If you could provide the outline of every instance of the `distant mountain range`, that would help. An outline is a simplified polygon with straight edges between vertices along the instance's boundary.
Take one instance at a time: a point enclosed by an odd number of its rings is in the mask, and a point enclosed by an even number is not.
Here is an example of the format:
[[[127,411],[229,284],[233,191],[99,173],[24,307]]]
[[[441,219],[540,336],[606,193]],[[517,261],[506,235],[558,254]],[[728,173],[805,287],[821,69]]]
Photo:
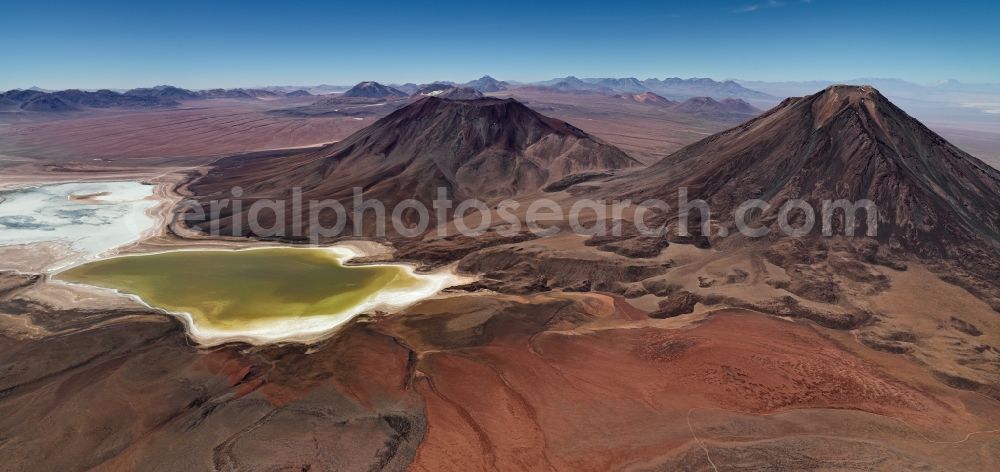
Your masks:
[[[202,98],[198,92],[167,85],[162,85],[149,88],[136,88],[124,92],[124,96],[135,97],[143,97],[174,101],[189,100]]]
[[[402,84],[392,84],[390,86],[409,94],[426,94],[427,91],[436,87],[439,90],[443,90],[448,87],[466,88],[475,90],[481,93],[488,93],[506,90],[512,87],[511,83],[498,80],[488,75],[484,75],[483,77],[463,83],[458,83],[451,81],[439,81],[423,84],[408,83]]]
[[[437,81],[423,84],[409,83],[383,85],[377,82],[362,82],[370,87],[385,87],[411,96],[421,90],[437,87],[440,91],[447,87],[465,87],[487,94],[501,91],[528,88],[538,90],[549,90],[557,92],[585,92],[605,94],[639,94],[650,92],[669,99],[678,101],[696,97],[710,97],[714,99],[737,98],[748,100],[777,102],[779,97],[745,87],[733,80],[717,81],[707,78],[666,78],[662,79],[652,78],[641,80],[634,78],[579,78],[571,76],[536,82],[519,83],[499,80],[488,75],[479,78],[463,83],[451,81]],[[353,96],[384,97],[385,89],[377,89],[373,92],[349,92]],[[335,91],[340,92],[351,89],[351,87],[341,86]],[[299,87],[316,94],[311,87]],[[268,90],[279,90],[275,87],[264,87]],[[336,86],[323,86],[333,88]]]
[[[617,94],[612,96],[627,101],[655,106],[683,113],[694,114],[725,120],[737,119],[741,121],[760,114],[762,110],[755,107],[743,99],[731,98],[716,100],[710,97],[693,97],[681,102],[673,101],[652,92],[645,92],[638,94]]]
[[[743,100],[748,107],[768,108],[788,96],[803,96],[834,84],[875,86],[892,99],[903,103],[918,116],[935,121],[965,119],[1000,120],[1000,84],[971,84],[950,80],[931,85],[923,85],[892,78],[860,78],[840,81],[828,80],[772,82],[731,80],[718,81],[710,78],[656,78],[638,79],[634,77],[581,78],[569,76],[534,82],[502,81],[488,75],[467,82],[439,81],[423,84],[409,83],[384,85],[378,82],[368,81],[352,86],[322,84],[310,86],[270,86],[251,88],[192,90],[168,85],[119,91],[107,90],[75,90],[52,91],[37,87],[0,93],[0,110],[51,111],[68,111],[91,108],[139,108],[176,106],[182,101],[215,98],[238,99],[261,99],[336,94],[346,98],[399,99],[452,87],[465,88],[484,94],[515,90],[558,93],[593,94],[628,97],[653,94],[670,102],[677,102],[700,97],[713,99],[716,103],[704,103],[710,107],[729,108],[728,114],[739,108],[737,103],[725,103],[726,98]],[[646,96],[641,102],[649,102],[653,97]],[[475,95],[466,92],[459,96],[471,97]],[[745,107],[740,113],[751,113]]]
[[[303,86],[293,85],[265,86],[256,88],[274,92],[287,94],[299,91],[305,91],[312,95],[323,95],[335,93],[341,93],[346,91],[352,87],[349,85],[337,85],[322,84],[318,85],[301,85]]]
[[[72,89],[63,91],[47,92],[35,90],[13,90],[0,94],[0,110],[20,110],[38,112],[60,112],[73,111],[88,108],[141,108],[175,106],[179,104],[175,99],[150,95],[121,93],[108,90],[101,90],[90,92]]]
[[[376,116],[405,105],[407,101],[428,97],[434,97],[451,100],[474,100],[485,96],[483,92],[469,84],[487,88],[508,87],[502,90],[520,91],[552,91],[548,85],[514,85],[487,77],[458,86],[452,82],[438,82],[414,87],[414,83],[403,86],[389,86],[370,81],[360,83],[345,93],[323,97],[309,105],[273,110],[269,113],[284,116],[302,117],[313,116],[340,116],[353,117]],[[696,96],[683,101],[674,101],[649,91],[635,94],[614,94],[611,89],[603,86],[599,91],[591,90],[560,91],[555,93],[572,93],[605,95],[636,103],[652,106],[685,114],[696,115],[725,122],[740,122],[759,115],[762,111],[741,98],[724,98],[717,100],[707,96]],[[408,96],[398,87],[403,87],[414,92]],[[628,85],[628,80],[620,83]]]
[[[10,111],[17,110],[40,112],[63,112],[87,109],[118,108],[149,108],[178,106],[182,101],[224,98],[251,100],[273,98],[284,96],[301,96],[301,89],[287,94],[263,89],[215,89],[195,91],[167,85],[145,88],[138,88],[120,92],[105,89],[94,91],[86,91],[74,89],[59,91],[44,91],[36,87],[28,90],[11,90],[0,94],[0,110]]]
[[[711,79],[682,79],[676,78],[639,80],[634,78],[596,78],[580,79],[572,76],[533,83],[516,83],[504,81],[486,75],[468,82],[438,81],[426,84],[407,83],[386,85],[373,81],[360,82],[342,94],[321,99],[312,105],[277,111],[277,113],[295,116],[329,116],[333,115],[356,116],[372,113],[376,110],[364,110],[358,107],[372,105],[378,102],[393,102],[408,97],[436,96],[456,100],[466,100],[478,98],[486,94],[504,91],[525,91],[608,95],[643,103],[675,108],[681,112],[727,119],[746,119],[761,112],[746,100],[769,104],[777,102],[777,97],[745,88],[732,81],[717,82]],[[373,101],[363,103],[358,100]]]
[[[527,84],[502,81],[486,75],[464,83],[441,81],[422,85],[410,83],[395,85],[385,85],[372,81],[362,82],[352,87],[332,85],[304,86],[270,86],[257,88],[213,89],[195,91],[168,85],[133,89],[121,92],[104,89],[95,91],[72,90],[50,91],[35,87],[25,90],[12,90],[0,95],[0,110],[15,110],[52,112],[81,110],[91,108],[141,108],[178,106],[183,101],[207,99],[264,99],[282,97],[301,97],[343,92],[339,97],[369,99],[401,99],[415,94],[426,95],[435,90],[443,91],[452,86],[461,90],[449,92],[451,98],[474,98],[478,95],[522,88],[573,93],[627,94],[636,95],[651,93],[669,100],[682,100],[694,97],[709,97],[715,99],[736,98],[762,100],[774,100],[774,96],[746,88],[733,81],[718,81],[702,78],[685,79],[675,78],[639,80],[635,78],[590,78],[580,79],[572,76]]]
[[[766,100],[776,98],[769,94],[747,88],[731,80],[719,82],[708,78],[668,78],[662,79],[652,78],[641,80],[634,78],[580,78],[570,76],[534,83],[529,85],[550,87],[559,91],[589,91],[605,93],[623,93],[636,94],[651,92],[670,99],[679,100],[701,96],[719,99],[726,98],[736,98]]]

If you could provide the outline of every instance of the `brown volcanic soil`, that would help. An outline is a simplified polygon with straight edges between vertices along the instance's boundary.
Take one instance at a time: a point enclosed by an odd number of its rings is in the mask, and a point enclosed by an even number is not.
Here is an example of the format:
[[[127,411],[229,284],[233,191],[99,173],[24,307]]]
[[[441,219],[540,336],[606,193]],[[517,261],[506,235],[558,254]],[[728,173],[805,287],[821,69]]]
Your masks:
[[[693,446],[691,418],[712,411],[761,417],[777,412],[798,409],[851,409],[898,418],[911,424],[934,425],[938,419],[951,418],[943,430],[960,425],[951,406],[881,372],[805,326],[735,312],[715,314],[708,322],[691,329],[664,329],[656,326],[583,330],[550,330],[530,335],[492,331],[493,342],[485,346],[441,351],[440,343],[432,343],[433,352],[420,356],[416,371],[423,376],[417,388],[425,398],[429,431],[416,456],[416,470],[438,470],[468,463],[468,457],[476,457],[501,470],[512,468],[554,468],[562,470],[605,470],[652,457],[669,458],[672,452]],[[725,442],[728,435],[708,430],[714,442]],[[730,435],[738,443],[763,433]],[[568,312],[549,321],[565,323]],[[794,446],[780,445],[776,448],[794,450]]]
[[[39,282],[6,275],[2,293],[6,314],[0,336],[0,368],[5,372],[0,390],[0,430],[6,431],[0,452],[11,469],[80,470],[165,469],[462,470],[529,468],[588,470],[642,466],[667,468],[756,467],[785,463],[790,467],[836,467],[848,460],[862,468],[901,465],[957,470],[996,465],[992,433],[967,434],[994,429],[1000,420],[999,405],[943,385],[899,357],[872,351],[832,331],[738,310],[652,321],[622,300],[603,295],[554,293],[527,297],[464,295],[422,302],[401,314],[357,320],[328,340],[309,346],[291,344],[256,347],[235,344],[208,349],[191,346],[176,319],[124,307],[111,310],[66,310],[27,303]],[[25,325],[5,323],[16,318],[30,321]]]
[[[654,470],[791,469],[993,470],[1000,461],[996,440],[1000,425],[1000,342],[994,310],[977,295],[944,281],[907,254],[890,251],[876,241],[803,238],[745,244],[687,239],[645,240],[634,235],[590,240],[574,235],[501,238],[492,233],[482,238],[436,238],[399,242],[396,256],[433,265],[453,261],[482,275],[479,287],[466,287],[392,315],[374,314],[356,320],[328,339],[312,344],[193,346],[177,321],[120,298],[51,283],[38,274],[0,271],[0,454],[7,468],[49,470],[242,470],[493,470],[549,468],[563,470],[650,469]],[[544,195],[562,202],[609,188],[597,179]],[[695,301],[690,313],[657,320],[649,315],[680,301]],[[132,250],[182,243],[176,235],[165,234]],[[850,125],[863,118],[849,102],[842,113]],[[502,292],[462,293],[484,287]],[[609,182],[636,182],[628,175]]]

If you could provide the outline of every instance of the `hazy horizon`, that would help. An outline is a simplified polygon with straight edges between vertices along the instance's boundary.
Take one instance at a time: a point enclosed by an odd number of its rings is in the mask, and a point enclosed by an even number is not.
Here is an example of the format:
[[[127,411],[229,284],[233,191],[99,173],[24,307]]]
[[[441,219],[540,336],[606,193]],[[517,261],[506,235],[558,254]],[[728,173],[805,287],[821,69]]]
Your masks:
[[[638,77],[634,75],[621,74],[596,77],[568,74],[534,80],[522,80],[497,77],[490,74],[482,74],[471,78],[454,79],[445,77],[423,82],[407,80],[387,80],[371,79],[350,83],[342,83],[334,81],[315,82],[313,83],[302,81],[290,83],[262,83],[227,85],[213,85],[202,87],[193,87],[175,83],[140,84],[124,87],[82,87],[78,86],[56,87],[48,87],[36,84],[8,88],[0,87],[0,91],[18,89],[24,90],[37,87],[43,90],[56,91],[76,89],[90,91],[105,89],[121,91],[139,88],[149,88],[161,86],[172,86],[192,90],[214,89],[219,88],[229,89],[242,88],[246,89],[268,87],[316,87],[320,86],[343,87],[351,87],[360,82],[371,80],[386,85],[398,85],[408,83],[423,84],[448,81],[461,84],[487,76],[502,81],[529,84],[565,77],[572,76],[582,79],[611,78],[635,78],[639,80],[654,79],[680,78],[685,80],[709,78],[718,82],[733,81],[740,83],[770,83],[774,84],[787,83],[845,83],[865,80],[880,81],[893,81],[898,80],[920,86],[933,87],[956,79],[943,79],[927,83],[918,82],[898,77],[866,77],[794,80],[761,80],[738,78],[723,78],[696,76],[685,77],[666,75],[654,77]],[[979,85],[1000,86],[1000,82],[973,82],[957,81],[963,85]]]
[[[861,77],[886,77],[926,84],[953,78],[965,83],[995,83],[1000,75],[1000,58],[985,52],[1000,47],[1000,35],[991,23],[1000,13],[1000,5],[984,1],[944,7],[895,1],[875,4],[853,0],[759,0],[703,2],[697,5],[618,1],[613,6],[514,2],[484,6],[458,2],[421,9],[392,2],[382,3],[373,11],[370,5],[328,5],[309,2],[285,3],[280,8],[265,2],[215,3],[203,5],[186,0],[167,4],[145,5],[114,1],[94,5],[17,3],[6,7],[7,18],[44,19],[44,27],[33,21],[12,22],[0,31],[0,38],[7,47],[7,69],[0,79],[0,89],[39,87],[47,89],[121,89],[166,84],[195,89],[277,85],[352,84],[368,79],[388,83],[470,80],[488,74],[499,79],[530,82],[571,75],[582,77],[709,77],[716,80],[779,81],[843,80]]]

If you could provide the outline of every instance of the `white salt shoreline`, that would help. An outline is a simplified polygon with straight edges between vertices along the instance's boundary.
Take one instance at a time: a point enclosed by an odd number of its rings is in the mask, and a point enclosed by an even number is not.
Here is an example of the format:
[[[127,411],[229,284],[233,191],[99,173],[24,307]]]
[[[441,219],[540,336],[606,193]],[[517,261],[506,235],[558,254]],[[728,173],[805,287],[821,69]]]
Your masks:
[[[362,302],[341,313],[328,315],[316,315],[263,322],[267,326],[258,326],[235,330],[222,330],[199,326],[190,313],[171,311],[149,304],[139,296],[115,289],[49,278],[50,282],[112,293],[129,298],[148,308],[178,317],[184,324],[188,335],[200,345],[212,346],[230,342],[242,342],[257,345],[285,342],[312,343],[326,338],[340,327],[359,315],[376,311],[397,312],[420,301],[432,298],[445,288],[473,281],[476,278],[457,274],[455,264],[431,273],[418,273],[414,265],[396,262],[384,263],[371,264],[397,267],[424,283],[418,288],[383,290],[374,293]],[[161,251],[124,254],[103,258],[99,260],[178,252],[209,251],[248,251],[266,249],[313,249],[333,252],[342,265],[354,258],[381,255],[389,251],[388,247],[369,241],[349,241],[329,246],[300,247],[292,246],[266,246],[235,248],[179,248]],[[63,271],[79,264],[75,264],[58,270]],[[80,264],[92,261],[81,261]]]

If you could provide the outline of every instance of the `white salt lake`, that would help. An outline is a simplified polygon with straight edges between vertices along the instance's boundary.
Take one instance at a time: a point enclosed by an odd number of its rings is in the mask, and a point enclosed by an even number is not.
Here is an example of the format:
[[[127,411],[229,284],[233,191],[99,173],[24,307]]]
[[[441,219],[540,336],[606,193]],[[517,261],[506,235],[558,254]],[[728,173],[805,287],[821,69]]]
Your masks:
[[[154,226],[156,220],[147,212],[158,204],[152,197],[154,186],[128,181],[122,182],[80,182],[51,184],[12,190],[0,191],[0,246],[18,245],[41,242],[64,242],[88,259],[104,254],[110,250],[139,239],[142,234]]]

